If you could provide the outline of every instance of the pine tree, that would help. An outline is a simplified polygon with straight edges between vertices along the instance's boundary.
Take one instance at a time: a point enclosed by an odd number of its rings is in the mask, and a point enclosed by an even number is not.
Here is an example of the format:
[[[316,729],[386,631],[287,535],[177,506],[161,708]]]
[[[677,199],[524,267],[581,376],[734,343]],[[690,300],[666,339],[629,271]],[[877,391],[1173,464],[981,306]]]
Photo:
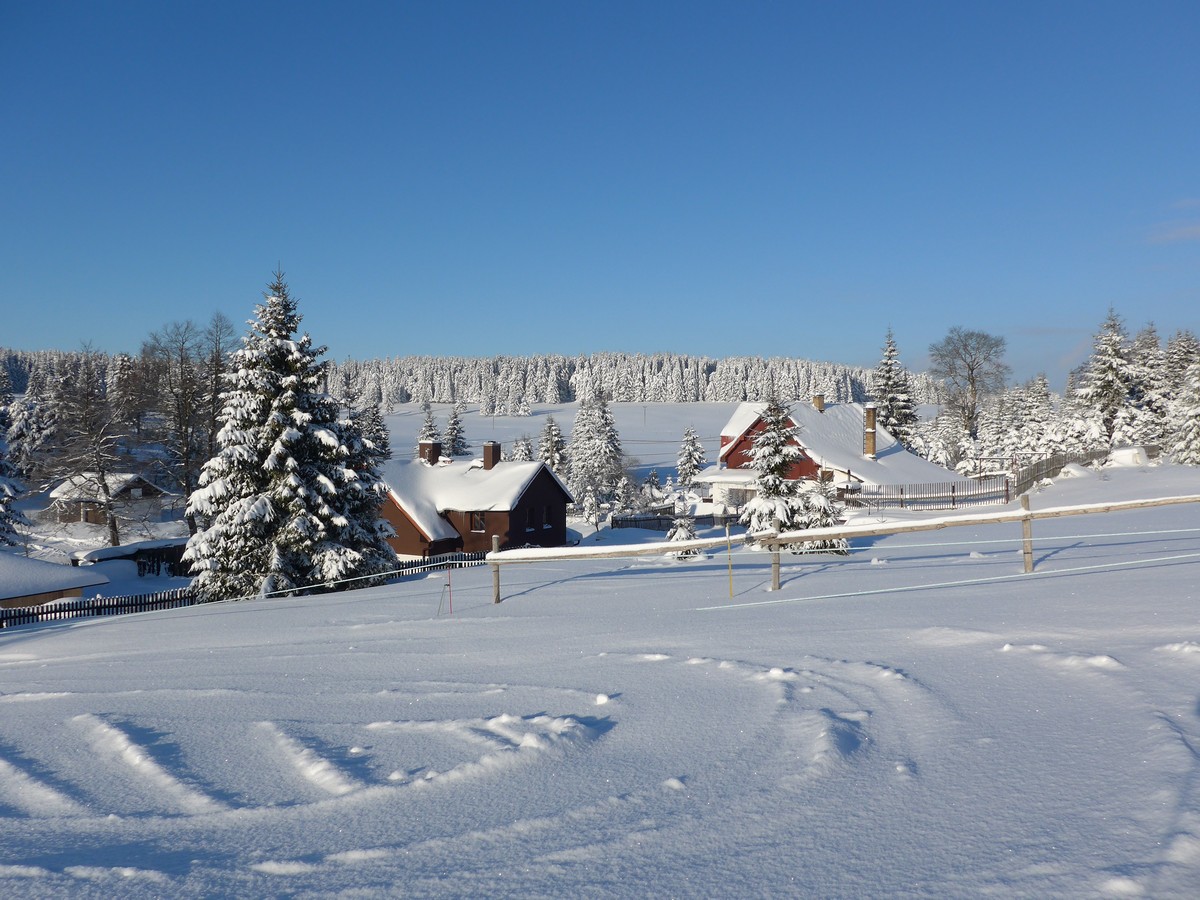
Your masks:
[[[598,525],[603,505],[615,499],[624,474],[621,444],[606,398],[601,393],[582,401],[575,419],[568,455],[569,459],[568,487],[576,502],[592,512],[592,521]]]
[[[0,544],[11,546],[17,545],[19,540],[16,530],[17,525],[28,526],[29,524],[25,516],[13,506],[23,491],[15,468],[9,461],[6,437],[9,425],[9,407],[13,399],[10,380],[7,367],[0,365]]]
[[[806,483],[799,495],[801,502],[801,511],[794,521],[794,528],[803,530],[810,529],[835,527],[845,523],[845,507],[837,501],[833,486],[828,482],[818,480]],[[799,553],[826,552],[841,555],[848,555],[849,545],[845,538],[825,538],[816,540],[806,541],[798,545],[793,545],[792,552]]]
[[[696,539],[696,531],[694,519],[685,513],[681,513],[676,516],[671,527],[666,536],[667,542],[678,542]],[[693,558],[702,555],[702,551],[697,548],[692,548],[675,551],[670,551],[668,555],[677,559]]]
[[[1093,411],[1101,423],[1106,438],[1111,446],[1118,424],[1118,417],[1124,407],[1129,404],[1134,380],[1129,361],[1128,341],[1122,320],[1111,308],[1094,341],[1093,351],[1077,395],[1086,407]]]
[[[350,417],[358,426],[364,439],[368,441],[373,455],[379,465],[392,458],[392,452],[390,442],[390,435],[386,425],[378,402],[374,402],[353,411]]]
[[[1174,427],[1170,435],[1170,448],[1175,462],[1187,465],[1200,465],[1200,360],[1191,364],[1187,370],[1180,389],[1172,405]]]
[[[338,418],[338,403],[322,392],[324,348],[313,348],[309,334],[297,335],[301,317],[281,272],[277,272],[234,359],[223,402],[217,455],[204,464],[198,489],[189,497],[188,510],[205,526],[190,539],[184,555],[196,576],[193,585],[203,599],[214,600],[292,592],[364,577],[368,583],[395,563],[377,512],[383,489],[373,457],[354,422]]]
[[[450,457],[458,457],[470,455],[470,447],[465,438],[460,406],[456,403],[452,407],[441,440],[443,454]]]
[[[1192,332],[1182,329],[1176,332],[1168,342],[1166,352],[1166,378],[1170,394],[1177,395],[1182,390],[1188,370],[1193,363],[1200,362],[1200,342]]]
[[[795,440],[795,427],[786,408],[774,399],[769,399],[760,415],[764,427],[754,436],[750,452],[751,462],[750,467],[755,473],[756,494],[745,506],[740,521],[752,532],[778,529],[791,530],[802,511],[802,504],[797,495],[795,481],[788,478],[790,469],[800,456],[801,451]]]
[[[418,442],[414,450],[414,459],[420,456],[420,443],[440,440],[440,434],[434,416],[430,401],[424,400],[421,407],[425,415],[422,425],[418,434]]]
[[[907,448],[911,445],[913,432],[919,418],[914,407],[910,377],[899,361],[893,330],[889,328],[886,336],[883,356],[875,370],[871,384],[871,393],[878,410],[878,422],[898,441]]]
[[[690,488],[696,475],[705,467],[707,461],[704,448],[695,429],[690,426],[685,430],[677,459],[677,466],[678,484],[680,488],[686,490]]]
[[[544,463],[558,476],[564,476],[567,468],[566,444],[560,428],[552,416],[548,416],[538,443],[537,458]]]
[[[532,439],[527,435],[522,435],[513,442],[511,459],[514,461],[534,461]]]

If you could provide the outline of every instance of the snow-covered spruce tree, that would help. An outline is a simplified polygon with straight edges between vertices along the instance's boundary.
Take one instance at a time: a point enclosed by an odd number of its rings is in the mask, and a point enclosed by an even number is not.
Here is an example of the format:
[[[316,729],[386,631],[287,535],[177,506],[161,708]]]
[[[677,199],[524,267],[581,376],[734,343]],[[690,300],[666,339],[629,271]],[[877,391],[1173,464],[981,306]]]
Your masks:
[[[1170,435],[1170,443],[1169,448],[1175,462],[1187,465],[1200,465],[1200,360],[1190,365],[1186,372],[1180,388],[1171,406],[1173,425]]]
[[[1129,358],[1132,383],[1129,403],[1118,417],[1119,423],[1114,430],[1116,444],[1141,445],[1161,445],[1166,433],[1166,419],[1170,390],[1167,380],[1166,357],[1155,326],[1150,322],[1135,337],[1129,349]]]
[[[905,447],[911,446],[913,432],[919,418],[915,410],[910,377],[900,362],[892,328],[888,328],[882,357],[874,372],[869,389],[878,409],[878,422]]]
[[[800,458],[801,450],[794,440],[795,428],[787,409],[774,399],[767,401],[761,416],[764,428],[754,436],[750,452],[752,469],[755,473],[756,495],[746,504],[740,520],[751,533],[775,529],[788,530],[795,529],[804,506],[797,494],[795,481],[788,478],[790,468]]]
[[[420,443],[429,441],[440,442],[440,435],[430,402],[426,399],[422,404],[422,409],[424,413],[424,419],[417,438],[417,446],[413,448],[414,458],[420,457]]]
[[[1193,363],[1200,362],[1200,342],[1192,332],[1180,328],[1168,342],[1166,350],[1166,377],[1170,393],[1173,397],[1181,392],[1188,370]]]
[[[281,273],[277,272],[233,361],[223,401],[216,455],[203,466],[199,486],[188,499],[188,510],[203,526],[189,541],[184,555],[196,576],[193,586],[205,601],[300,591],[360,578],[356,586],[370,583],[370,577],[392,569],[394,561],[378,511],[382,490],[374,454],[353,422],[338,417],[338,404],[322,391],[324,348],[313,348],[309,334],[297,335],[301,317]]]
[[[537,459],[544,463],[557,475],[564,477],[567,467],[566,444],[560,428],[552,416],[548,416],[539,439],[537,451]]]
[[[532,439],[527,435],[522,435],[514,440],[510,458],[514,461],[534,461]]]
[[[443,455],[450,457],[458,457],[470,455],[470,447],[466,440],[460,406],[456,403],[452,406],[441,440]]]
[[[694,519],[685,512],[678,512],[666,536],[667,542],[678,542],[692,540],[697,537]],[[668,556],[678,559],[683,559],[695,557],[702,555],[702,551],[696,548],[686,549],[668,552]]]
[[[379,465],[392,458],[389,432],[385,423],[379,403],[375,401],[355,410],[351,415],[351,419],[356,423],[365,439],[370,442]]]
[[[1122,409],[1130,403],[1134,385],[1134,376],[1131,368],[1127,335],[1121,318],[1111,308],[1094,340],[1093,350],[1077,394],[1083,405],[1094,413],[1101,423],[1107,441],[1111,446]]]
[[[5,366],[0,366],[0,544],[14,546],[20,542],[15,528],[19,525],[28,526],[28,521],[20,511],[13,505],[23,491],[15,467],[9,462],[6,435],[10,423],[8,410],[13,398],[8,371]]]
[[[605,505],[614,499],[624,477],[621,443],[607,400],[603,394],[597,394],[581,401],[575,420],[568,452],[570,462],[567,485],[576,502],[584,508],[586,517],[598,526]]]
[[[799,529],[810,529],[835,527],[845,523],[845,507],[837,500],[833,486],[828,481],[806,481],[799,492],[802,507],[793,527]],[[849,548],[848,541],[844,538],[828,538],[802,542],[798,545],[792,545],[792,553],[805,553],[822,552],[848,556]]]
[[[684,490],[690,489],[696,475],[705,467],[707,461],[704,448],[697,433],[693,427],[689,426],[684,433],[677,459],[678,486]]]

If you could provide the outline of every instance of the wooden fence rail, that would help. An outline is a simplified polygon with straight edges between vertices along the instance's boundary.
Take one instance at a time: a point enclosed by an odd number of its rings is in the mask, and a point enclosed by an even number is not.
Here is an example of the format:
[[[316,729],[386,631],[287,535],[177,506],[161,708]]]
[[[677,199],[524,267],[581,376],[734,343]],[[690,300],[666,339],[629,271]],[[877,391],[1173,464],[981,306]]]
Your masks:
[[[609,547],[546,548],[502,551],[495,550],[487,555],[487,563],[493,567],[493,602],[501,603],[500,568],[507,564],[530,564],[553,561],[654,556],[691,549],[706,550],[753,542],[770,549],[774,556],[789,545],[821,540],[844,539],[936,530],[967,525],[982,525],[1020,522],[1023,526],[1023,541],[1027,572],[1032,571],[1032,534],[1029,525],[1033,520],[1123,511],[1179,504],[1200,503],[1200,494],[1172,497],[1046,508],[1042,510],[1029,510],[1027,497],[1023,497],[1022,509],[954,516],[941,516],[920,522],[850,525],[778,533],[766,532],[702,539]],[[778,590],[778,564],[773,564],[773,590]]]

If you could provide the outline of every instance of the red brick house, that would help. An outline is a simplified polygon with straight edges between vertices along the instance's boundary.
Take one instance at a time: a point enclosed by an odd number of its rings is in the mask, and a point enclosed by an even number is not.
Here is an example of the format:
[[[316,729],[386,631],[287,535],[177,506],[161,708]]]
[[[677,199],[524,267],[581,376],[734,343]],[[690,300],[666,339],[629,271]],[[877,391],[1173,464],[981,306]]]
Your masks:
[[[493,534],[499,536],[501,547],[560,546],[567,542],[566,506],[573,501],[566,487],[543,462],[501,461],[500,444],[491,442],[484,445],[482,459],[467,461],[442,458],[439,442],[422,442],[418,460],[391,461],[383,471],[389,490],[380,513],[392,526],[396,535],[388,541],[399,557],[428,557],[446,553],[491,551]]]

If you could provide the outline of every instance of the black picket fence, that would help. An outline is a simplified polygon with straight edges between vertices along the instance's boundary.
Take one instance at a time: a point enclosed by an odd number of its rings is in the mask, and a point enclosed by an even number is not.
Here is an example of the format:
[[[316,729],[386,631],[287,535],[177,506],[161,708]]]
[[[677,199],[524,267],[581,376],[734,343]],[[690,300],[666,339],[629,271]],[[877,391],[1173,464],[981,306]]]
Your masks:
[[[393,574],[399,578],[417,572],[471,567],[484,564],[487,552],[457,552],[449,554],[442,554],[437,556],[413,560],[407,560],[398,564]]]
[[[56,601],[40,606],[6,609],[0,609],[0,628],[86,617],[116,615],[177,608],[195,605],[200,601],[190,587],[133,596],[107,598],[103,597],[79,598]]]
[[[670,515],[633,515],[629,516],[613,516],[610,521],[612,528],[636,528],[664,532],[668,532],[672,528],[677,517]],[[726,524],[737,524],[739,519],[738,515],[725,515],[704,514],[691,517],[696,527],[722,527]]]

